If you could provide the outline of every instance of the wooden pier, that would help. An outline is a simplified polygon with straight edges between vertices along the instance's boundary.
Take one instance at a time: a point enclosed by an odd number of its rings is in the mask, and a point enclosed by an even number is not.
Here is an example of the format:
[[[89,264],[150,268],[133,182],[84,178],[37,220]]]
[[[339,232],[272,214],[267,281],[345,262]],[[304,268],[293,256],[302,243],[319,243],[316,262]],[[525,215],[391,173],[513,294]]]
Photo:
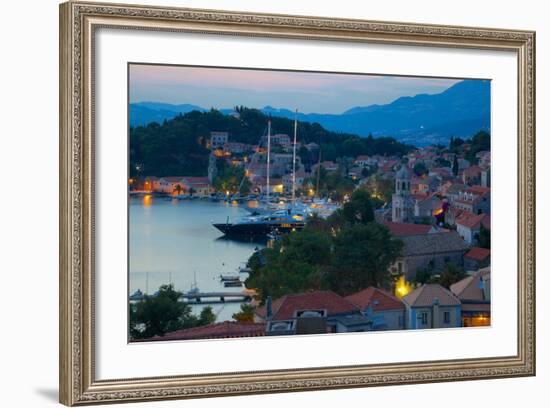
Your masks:
[[[210,304],[231,303],[235,303],[250,302],[252,299],[252,295],[247,293],[237,292],[203,292],[201,293],[186,293],[181,296],[185,303],[192,304]]]

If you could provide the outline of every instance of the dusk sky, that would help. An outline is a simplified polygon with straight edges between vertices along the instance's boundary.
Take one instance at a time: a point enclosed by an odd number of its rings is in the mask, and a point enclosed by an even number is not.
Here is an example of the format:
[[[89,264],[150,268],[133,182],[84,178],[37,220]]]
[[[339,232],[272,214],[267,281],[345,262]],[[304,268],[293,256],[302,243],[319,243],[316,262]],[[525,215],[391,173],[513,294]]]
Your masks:
[[[268,105],[277,108],[297,109],[303,113],[330,113],[339,114],[352,107],[389,103],[402,96],[413,96],[420,93],[439,93],[461,80],[451,79],[344,74],[333,74],[301,72],[233,69],[131,64],[130,69],[130,102],[154,101],[175,104],[191,104],[206,108],[231,108],[238,104],[253,108],[262,108]]]

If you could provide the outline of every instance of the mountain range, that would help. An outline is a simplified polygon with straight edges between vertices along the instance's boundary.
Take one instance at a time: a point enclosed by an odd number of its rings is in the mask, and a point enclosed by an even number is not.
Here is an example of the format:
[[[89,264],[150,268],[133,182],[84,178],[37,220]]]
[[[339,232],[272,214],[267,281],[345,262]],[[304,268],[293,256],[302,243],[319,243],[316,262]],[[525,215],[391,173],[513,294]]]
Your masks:
[[[312,123],[317,122],[325,128],[332,131],[355,134],[362,136],[391,136],[404,143],[422,146],[439,143],[446,144],[451,136],[467,138],[480,130],[490,131],[490,80],[464,80],[437,94],[423,94],[401,97],[388,104],[377,104],[353,107],[340,114],[298,113],[298,120]],[[194,110],[205,111],[204,107],[188,104],[175,105],[155,102],[130,103],[130,126],[144,125],[154,121],[159,122]],[[266,106],[260,110],[266,114],[293,119],[295,114],[292,110]],[[224,114],[231,114],[234,109],[219,109]]]

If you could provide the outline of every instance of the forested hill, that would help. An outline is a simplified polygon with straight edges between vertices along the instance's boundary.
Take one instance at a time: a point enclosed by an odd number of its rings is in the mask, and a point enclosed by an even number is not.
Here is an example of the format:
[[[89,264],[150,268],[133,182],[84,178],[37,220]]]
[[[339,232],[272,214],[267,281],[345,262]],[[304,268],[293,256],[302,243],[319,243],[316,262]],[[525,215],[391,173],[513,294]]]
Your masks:
[[[372,133],[376,137],[389,135],[404,143],[412,143],[417,146],[424,146],[436,144],[448,144],[451,136],[463,138],[467,138],[479,130],[490,131],[491,96],[491,85],[489,80],[462,80],[439,94],[421,94],[401,97],[388,104],[380,104],[352,107],[341,114],[298,113],[298,120],[310,123],[318,123],[326,129],[336,132],[346,132],[365,137]],[[129,105],[130,126],[144,125],[153,121],[159,122],[195,110],[204,112],[208,110],[196,105],[184,104],[177,105],[155,102],[136,102]],[[275,108],[268,105],[260,109],[265,114],[290,119],[294,119],[295,111],[284,107]],[[231,107],[218,107],[222,113],[231,114]]]
[[[140,176],[152,175],[156,176],[177,175],[206,176],[209,151],[206,146],[211,131],[227,131],[230,135],[230,141],[257,145],[262,135],[266,134],[268,116],[259,110],[242,107],[237,107],[238,117],[224,114],[214,109],[206,112],[194,111],[179,115],[169,120],[164,120],[162,124],[154,122],[145,126],[131,127],[130,132],[130,175],[136,177],[138,167]],[[401,155],[411,150],[413,146],[403,144],[390,137],[360,137],[356,135],[329,131],[316,123],[298,122],[298,141],[304,144],[312,142],[321,144],[322,160],[335,160],[339,157],[355,157],[362,154]],[[294,120],[285,118],[272,117],[272,134],[281,133],[293,135]]]

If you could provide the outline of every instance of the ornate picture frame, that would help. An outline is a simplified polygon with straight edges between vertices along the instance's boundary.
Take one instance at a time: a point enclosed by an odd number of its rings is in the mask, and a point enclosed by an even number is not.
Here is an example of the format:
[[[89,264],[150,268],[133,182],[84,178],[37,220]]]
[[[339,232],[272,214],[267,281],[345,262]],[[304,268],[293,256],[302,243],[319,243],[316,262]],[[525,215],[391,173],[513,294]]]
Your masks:
[[[78,2],[68,2],[60,5],[60,305],[60,402],[69,406],[96,403],[123,402],[327,389],[527,376],[535,375],[535,33],[530,31],[381,22],[281,15],[254,14],[237,12]],[[517,162],[518,243],[517,252],[517,352],[513,355],[447,360],[274,370],[98,380],[96,376],[95,316],[96,292],[95,211],[96,187],[94,63],[96,30],[106,27],[111,29],[210,34],[249,37],[331,41],[341,43],[371,43],[384,45],[441,47],[449,49],[469,49],[513,52],[517,58]]]

